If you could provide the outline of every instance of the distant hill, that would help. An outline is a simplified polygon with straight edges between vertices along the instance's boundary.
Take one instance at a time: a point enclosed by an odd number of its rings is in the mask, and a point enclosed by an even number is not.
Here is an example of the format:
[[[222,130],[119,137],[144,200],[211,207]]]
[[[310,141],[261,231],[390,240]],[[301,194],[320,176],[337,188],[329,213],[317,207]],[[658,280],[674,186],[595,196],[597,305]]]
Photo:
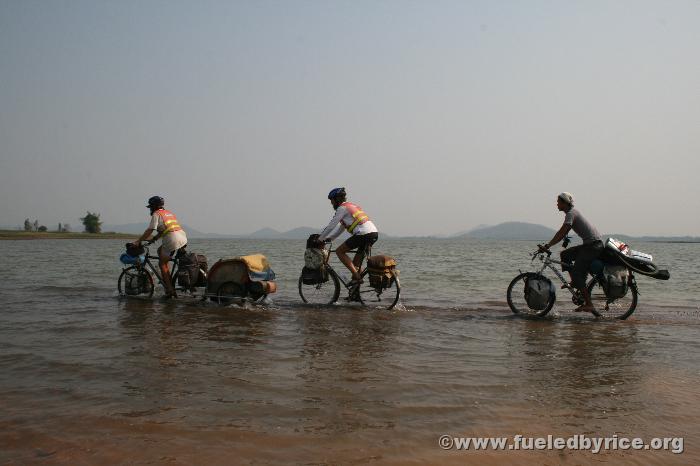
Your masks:
[[[123,224],[102,224],[102,231],[107,232],[127,233],[137,235],[142,234],[148,225],[148,221],[144,221],[146,222]],[[234,238],[238,236],[232,235],[210,233],[204,233],[187,225],[183,224],[183,228],[186,232],[189,238],[204,238],[208,239],[225,238]]]
[[[456,237],[465,237],[477,239],[517,240],[547,240],[553,237],[555,230],[542,225],[520,222],[507,222],[497,225],[477,228]]]
[[[547,240],[553,237],[555,230],[542,225],[522,222],[507,222],[492,226],[481,225],[471,230],[448,236],[448,238],[466,238],[504,240]],[[186,225],[182,225],[190,238],[211,239],[232,239],[239,238],[262,239],[306,239],[309,235],[320,232],[321,228],[301,227],[282,232],[271,228],[263,228],[248,234],[229,234],[205,233]],[[603,237],[613,237],[625,242],[643,241],[648,242],[700,242],[700,237],[682,236],[675,237],[649,236],[635,237],[623,234],[610,234]],[[140,235],[147,226],[147,222],[139,222],[119,225],[105,224],[101,227],[103,232],[113,232]],[[334,243],[339,244],[347,238],[347,233],[343,233]],[[380,232],[381,238],[402,238],[399,236],[391,236]],[[574,243],[578,242],[578,237],[571,233]],[[433,238],[446,238],[442,234]],[[423,237],[427,239],[432,237]]]
[[[300,227],[287,231],[283,232],[270,228],[263,228],[248,234],[229,234],[207,233],[202,232],[188,225],[182,224],[189,238],[212,239],[231,239],[240,238],[263,239],[305,239],[311,234],[320,232],[320,228]],[[139,235],[143,233],[148,223],[142,222],[140,223],[134,223],[114,225],[112,224],[104,224],[101,229],[106,232],[115,232]]]

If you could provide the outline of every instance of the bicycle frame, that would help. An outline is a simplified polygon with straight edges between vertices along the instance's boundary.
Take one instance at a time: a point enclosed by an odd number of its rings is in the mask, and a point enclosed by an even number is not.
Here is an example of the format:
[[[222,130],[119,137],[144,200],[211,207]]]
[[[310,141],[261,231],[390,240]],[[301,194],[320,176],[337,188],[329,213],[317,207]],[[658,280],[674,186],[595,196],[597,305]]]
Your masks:
[[[150,255],[150,252],[148,246],[144,246],[145,250],[145,257],[144,261],[137,264],[137,266],[148,269],[157,278],[158,282],[161,286],[164,286],[163,279],[161,274],[159,264],[157,267],[153,265],[150,259],[160,260],[161,259],[157,256]],[[175,289],[175,278],[177,273],[178,265],[178,259],[175,257],[171,257],[169,261],[174,263],[170,269],[170,273],[171,283]]]
[[[346,282],[343,278],[329,263],[330,259],[332,253],[336,253],[337,249],[332,249],[328,248],[328,258],[324,261],[325,266],[332,270],[346,289],[351,293],[360,285],[350,286],[349,283],[351,282]],[[364,262],[367,258],[371,256],[371,245],[365,247],[364,256],[363,256],[359,266],[357,268],[358,273],[361,274],[362,272],[362,266]],[[355,254],[359,253],[359,249],[356,248],[348,251],[348,255],[349,254],[354,252]],[[330,247],[331,242],[327,242]]]
[[[550,269],[559,279],[574,296],[577,292],[569,283],[561,272],[555,267],[552,265],[564,265],[571,266],[572,264],[567,263],[553,259],[552,260],[548,253],[546,257],[544,257],[544,253],[535,253],[535,255],[539,257],[543,264],[541,268],[537,273],[541,276],[546,269]],[[533,256],[533,261],[535,258]]]

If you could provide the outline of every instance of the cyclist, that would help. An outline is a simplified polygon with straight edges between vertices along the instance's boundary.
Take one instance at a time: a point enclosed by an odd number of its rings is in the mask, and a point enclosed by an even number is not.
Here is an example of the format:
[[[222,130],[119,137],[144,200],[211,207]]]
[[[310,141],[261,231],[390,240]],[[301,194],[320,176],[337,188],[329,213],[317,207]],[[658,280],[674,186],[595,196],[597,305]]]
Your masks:
[[[561,241],[571,229],[583,240],[583,244],[564,250],[560,253],[562,262],[569,263],[574,262],[573,268],[563,265],[562,269],[569,272],[572,286],[580,291],[584,299],[584,304],[577,308],[577,312],[585,311],[590,313],[595,309],[586,286],[586,278],[592,261],[599,257],[604,247],[601,236],[597,229],[583,217],[579,211],[575,209],[572,193],[564,192],[557,196],[557,207],[559,211],[565,212],[565,217],[563,225],[550,241],[544,245],[539,245],[539,250],[544,252]]]
[[[336,214],[318,237],[320,241],[337,238],[341,233],[344,227],[352,236],[336,249],[337,256],[352,274],[351,286],[362,282],[358,269],[364,257],[365,249],[375,243],[378,238],[378,230],[367,214],[357,205],[346,200],[347,195],[344,187],[333,189],[329,192],[328,197]],[[348,257],[347,251],[357,248],[357,252],[352,260]]]
[[[162,245],[158,248],[159,264],[165,290],[165,298],[176,297],[174,285],[171,281],[169,267],[168,263],[178,250],[186,246],[187,242],[187,236],[174,214],[164,208],[164,199],[159,196],[154,196],[148,199],[147,208],[149,208],[151,215],[151,220],[147,228],[141,236],[132,244],[139,246],[142,242],[151,239],[152,243],[162,237]],[[156,234],[152,239],[151,235],[156,230]]]

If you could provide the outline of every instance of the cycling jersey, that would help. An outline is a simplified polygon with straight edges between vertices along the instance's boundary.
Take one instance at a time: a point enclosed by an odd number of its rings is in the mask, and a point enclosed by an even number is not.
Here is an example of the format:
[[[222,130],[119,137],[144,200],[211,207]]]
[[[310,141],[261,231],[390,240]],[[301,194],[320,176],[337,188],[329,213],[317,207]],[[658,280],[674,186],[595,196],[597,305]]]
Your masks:
[[[363,235],[378,232],[377,228],[364,211],[358,205],[348,202],[343,202],[336,210],[335,214],[329,223],[320,235],[319,240],[334,239],[338,237],[342,232],[343,228],[353,235]]]
[[[176,216],[171,212],[164,209],[159,209],[152,214],[151,220],[148,229],[155,230],[161,235],[163,248],[166,252],[171,253],[187,244],[187,236],[177,220]]]

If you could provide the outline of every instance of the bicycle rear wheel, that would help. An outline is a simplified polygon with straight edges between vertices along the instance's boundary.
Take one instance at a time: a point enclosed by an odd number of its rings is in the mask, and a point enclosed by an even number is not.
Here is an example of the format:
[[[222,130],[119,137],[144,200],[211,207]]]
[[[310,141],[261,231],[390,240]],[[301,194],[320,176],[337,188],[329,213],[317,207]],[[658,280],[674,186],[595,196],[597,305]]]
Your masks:
[[[378,307],[389,310],[393,308],[398,303],[401,290],[400,282],[397,274],[392,269],[391,274],[391,278],[387,287],[381,286],[373,287],[370,282],[367,268],[361,274],[363,281],[360,285],[359,291],[356,295],[361,303],[367,306],[374,307]]]
[[[525,292],[528,279],[538,277],[536,273],[526,272],[517,276],[512,280],[507,289],[507,301],[509,306],[513,313],[521,315],[539,317],[545,316],[552,308],[556,299],[552,296],[543,309],[534,309],[529,306],[525,296]]]
[[[592,302],[596,310],[592,313],[598,317],[623,320],[629,317],[635,311],[638,300],[638,295],[636,287],[633,283],[632,275],[630,274],[628,283],[629,287],[627,294],[621,298],[611,299],[607,298],[605,291],[599,278],[594,277],[588,285],[588,290],[590,294]]]
[[[299,277],[298,284],[299,293],[304,303],[315,305],[326,305],[335,303],[339,299],[340,289],[340,282],[338,277],[333,269],[327,268],[328,277],[327,281],[315,284],[305,284],[301,276]]]
[[[138,296],[150,298],[153,294],[154,290],[154,283],[151,274],[142,267],[136,266],[132,266],[123,270],[118,279],[118,290],[120,295],[125,296]]]

